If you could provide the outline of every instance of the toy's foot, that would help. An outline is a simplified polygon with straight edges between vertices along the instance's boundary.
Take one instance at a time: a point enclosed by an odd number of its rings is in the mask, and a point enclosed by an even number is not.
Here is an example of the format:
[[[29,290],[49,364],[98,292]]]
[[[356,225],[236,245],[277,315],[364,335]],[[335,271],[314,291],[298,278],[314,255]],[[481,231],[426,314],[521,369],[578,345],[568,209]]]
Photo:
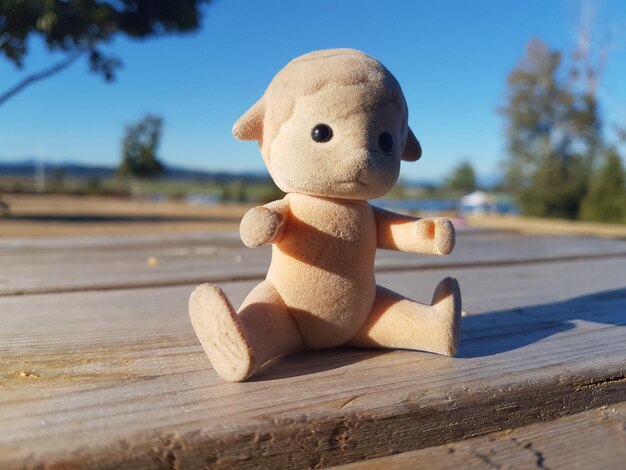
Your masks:
[[[441,281],[437,286],[434,293],[431,305],[434,306],[441,316],[440,320],[442,324],[440,330],[445,333],[441,346],[437,348],[436,352],[440,354],[453,356],[458,350],[460,339],[461,297],[459,285],[456,279],[448,277]]]
[[[451,278],[445,278],[436,288],[431,306],[413,301],[383,287],[377,285],[377,294],[372,311],[362,327],[347,344],[353,346],[399,348],[429,352],[445,355],[454,355],[458,349],[461,307],[460,292],[457,281]]]
[[[189,313],[193,327],[216,372],[225,380],[235,382],[244,380],[249,377],[253,370],[254,360],[252,350],[242,331],[237,319],[237,314],[228,299],[219,287],[209,284],[202,284],[193,291],[189,300]]]

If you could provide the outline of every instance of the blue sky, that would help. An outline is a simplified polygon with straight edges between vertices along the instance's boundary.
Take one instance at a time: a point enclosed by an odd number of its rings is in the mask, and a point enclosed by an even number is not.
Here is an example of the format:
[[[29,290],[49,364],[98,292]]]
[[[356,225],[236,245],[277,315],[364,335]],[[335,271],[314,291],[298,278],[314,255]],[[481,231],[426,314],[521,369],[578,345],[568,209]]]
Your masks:
[[[342,0],[290,1],[217,0],[208,8],[202,30],[197,34],[137,42],[120,39],[106,49],[123,59],[124,66],[113,85],[88,72],[86,62],[80,62],[55,77],[34,85],[0,108],[0,160],[15,160],[34,156],[49,161],[77,161],[90,164],[118,164],[124,125],[135,121],[148,112],[163,116],[166,122],[160,154],[166,163],[210,170],[256,171],[264,168],[255,143],[236,141],[231,135],[232,124],[262,93],[274,74],[292,58],[315,49],[346,47],[357,48],[379,59],[397,77],[404,90],[410,110],[410,124],[423,145],[425,155],[419,163],[403,163],[402,176],[412,179],[440,179],[461,159],[469,159],[483,178],[494,175],[505,152],[504,123],[495,110],[503,103],[507,74],[519,61],[530,38],[539,37],[551,46],[570,52],[575,46],[581,4],[576,0],[378,1]],[[612,48],[600,93],[607,122],[626,124],[626,2],[619,0],[591,2],[595,7],[598,31],[613,29]],[[34,41],[24,71],[36,71],[61,58],[48,53],[42,45]],[[5,90],[24,75],[6,61],[0,61],[0,90]]]

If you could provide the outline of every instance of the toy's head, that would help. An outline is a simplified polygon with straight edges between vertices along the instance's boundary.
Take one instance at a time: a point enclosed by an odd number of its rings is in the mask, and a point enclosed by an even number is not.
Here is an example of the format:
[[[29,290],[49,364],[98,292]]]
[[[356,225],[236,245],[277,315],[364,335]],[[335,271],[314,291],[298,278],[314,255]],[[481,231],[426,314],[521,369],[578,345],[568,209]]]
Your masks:
[[[361,200],[379,197],[387,193],[398,180],[401,159],[415,162],[421,155],[420,145],[408,126],[408,109],[400,86],[391,73],[378,61],[361,52],[350,49],[333,49],[313,52],[294,59],[276,75],[264,94],[233,126],[233,136],[243,140],[258,140],[261,152],[268,169],[277,186],[283,191],[319,196]]]

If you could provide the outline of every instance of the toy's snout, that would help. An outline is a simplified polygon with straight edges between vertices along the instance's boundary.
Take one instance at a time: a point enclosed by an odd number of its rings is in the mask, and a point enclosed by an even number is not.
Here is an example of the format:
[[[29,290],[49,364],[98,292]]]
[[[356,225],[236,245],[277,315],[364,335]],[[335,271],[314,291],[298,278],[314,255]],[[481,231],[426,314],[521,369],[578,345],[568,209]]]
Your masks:
[[[374,151],[363,150],[355,153],[350,160],[345,173],[351,176],[352,181],[362,185],[366,185],[370,184],[375,180],[379,169],[388,166],[384,164],[384,159],[380,157],[392,158]]]
[[[324,194],[331,194],[336,197],[343,197],[355,199],[367,199],[384,195],[395,183],[397,179],[400,165],[398,155],[389,155],[376,150],[361,147],[336,156],[335,162],[320,174],[327,173],[330,185]]]
[[[366,185],[371,183],[373,179],[373,174],[372,165],[366,160],[358,171],[356,177],[356,182],[363,185]]]

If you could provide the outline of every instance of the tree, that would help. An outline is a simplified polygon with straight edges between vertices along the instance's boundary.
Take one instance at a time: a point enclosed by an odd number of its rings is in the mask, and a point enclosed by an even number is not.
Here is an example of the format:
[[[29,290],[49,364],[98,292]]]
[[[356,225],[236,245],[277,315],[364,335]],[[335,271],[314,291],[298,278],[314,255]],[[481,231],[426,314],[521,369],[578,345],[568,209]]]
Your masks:
[[[472,165],[469,161],[464,161],[455,167],[445,181],[445,187],[451,190],[466,193],[474,192],[477,188],[477,183],[475,171]]]
[[[116,71],[123,65],[119,59],[106,53],[103,47],[119,35],[135,39],[144,39],[169,34],[195,31],[199,28],[202,17],[202,4],[208,4],[210,0],[4,0],[0,3],[0,54],[19,68],[23,68],[23,61],[28,52],[29,40],[34,37],[41,37],[50,51],[59,51],[65,54],[65,58],[45,69],[27,76],[0,95],[0,106],[28,86],[62,71],[82,57],[88,57],[90,70],[108,81],[114,80]]]
[[[591,180],[589,191],[583,201],[581,209],[581,218],[588,220],[607,222],[626,222],[626,174],[620,157],[616,149],[613,147],[608,149],[604,157],[603,165],[596,171]]]
[[[601,123],[599,118],[597,101],[594,92],[580,83],[582,75],[577,72],[579,66],[575,60],[568,73],[564,73],[562,56],[558,51],[550,50],[540,41],[535,39],[529,43],[525,57],[509,76],[508,81],[509,88],[505,106],[500,110],[507,121],[508,158],[505,162],[505,183],[514,194],[522,212],[529,215],[574,218],[578,216],[582,200],[586,193],[594,158],[601,145]]]
[[[163,120],[159,117],[151,115],[147,115],[142,120],[135,124],[127,126],[125,135],[122,145],[122,160],[120,165],[117,170],[119,175],[141,178],[152,178],[160,175],[164,173],[164,167],[157,156],[162,130]]]

